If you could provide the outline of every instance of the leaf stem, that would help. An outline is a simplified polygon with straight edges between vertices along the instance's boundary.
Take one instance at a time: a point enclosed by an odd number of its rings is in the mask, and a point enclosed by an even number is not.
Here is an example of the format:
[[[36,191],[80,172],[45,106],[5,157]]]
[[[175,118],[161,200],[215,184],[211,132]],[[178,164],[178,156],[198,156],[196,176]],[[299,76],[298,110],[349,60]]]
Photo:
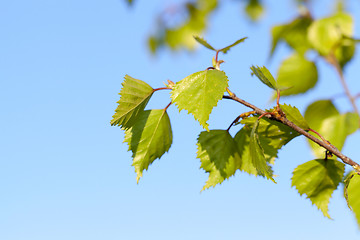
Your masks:
[[[283,117],[280,115],[273,115],[244,100],[239,98],[235,95],[236,94],[230,96],[224,95],[223,98],[226,99],[230,99],[235,101],[254,110],[257,114],[262,115],[272,120],[275,120],[293,129],[299,133],[300,134],[306,137],[340,158],[344,163],[349,165],[353,167],[355,170],[360,169],[360,165],[351,159],[340,152],[335,146],[331,145],[328,141],[324,141],[317,138],[295,124],[289,120],[285,117]]]
[[[162,88],[157,88],[153,89],[153,93],[154,92],[161,90],[172,90],[172,88],[168,87],[160,87]]]
[[[165,112],[168,108],[169,108],[172,103],[171,101],[164,109]]]
[[[310,131],[314,133],[320,137],[323,141],[328,143],[329,145],[330,143],[330,142],[324,138],[321,134],[314,130],[310,128],[307,130]]]

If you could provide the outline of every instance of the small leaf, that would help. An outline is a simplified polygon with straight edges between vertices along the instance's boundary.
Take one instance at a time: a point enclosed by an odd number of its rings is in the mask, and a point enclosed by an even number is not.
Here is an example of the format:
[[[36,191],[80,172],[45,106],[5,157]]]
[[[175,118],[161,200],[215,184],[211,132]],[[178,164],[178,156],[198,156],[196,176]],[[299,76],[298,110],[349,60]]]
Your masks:
[[[225,130],[212,130],[208,132],[201,132],[198,138],[197,146],[198,146],[197,156],[201,161],[201,168],[209,173],[209,177],[205,185],[202,190],[204,190],[212,186],[214,187],[218,184],[223,182],[226,179],[235,174],[236,170],[241,166],[241,160],[234,140],[229,133]]]
[[[281,92],[281,96],[293,95],[306,92],[310,89],[314,87],[317,82],[318,78],[318,74],[316,66],[313,62],[309,61],[301,55],[295,53],[288,58],[282,62],[278,70],[277,84],[290,88]]]
[[[299,110],[295,107],[291,106],[292,105],[282,104],[284,105],[280,105],[281,110],[286,114],[286,118],[292,122],[296,125],[305,130],[309,129],[309,126],[304,118],[301,114]]]
[[[272,35],[272,44],[271,55],[273,54],[279,42],[284,41],[300,55],[302,55],[310,48],[310,44],[307,39],[307,32],[312,20],[311,18],[306,16],[302,16],[285,25],[277,25],[273,27],[271,31]]]
[[[271,168],[267,163],[265,157],[263,148],[261,147],[259,137],[257,133],[257,128],[259,123],[257,120],[252,129],[250,136],[249,146],[250,150],[250,155],[253,164],[256,169],[260,174],[265,176],[266,178],[272,180],[275,184],[275,180],[273,178],[273,176]]]
[[[260,18],[263,14],[264,13],[264,9],[262,5],[260,4],[259,0],[249,0],[245,8],[245,11],[248,16],[252,21],[256,21],[260,19]]]
[[[357,174],[355,172],[351,179],[350,178],[348,184],[347,188],[348,200],[349,204],[353,211],[357,220],[357,222],[360,228],[360,176]]]
[[[225,54],[233,47],[246,40],[247,38],[248,37],[243,37],[245,38],[242,38],[238,40],[232,44],[219,50],[220,51],[224,53]]]
[[[342,39],[343,35],[350,37],[353,35],[353,21],[351,15],[343,13],[338,13],[332,16],[314,21],[309,28],[308,33],[308,40],[317,51],[322,55],[326,56],[338,46]]]
[[[341,151],[347,137],[349,135],[356,131],[359,127],[359,116],[355,113],[350,113],[340,114],[330,100],[320,100],[309,105],[305,113],[305,118],[308,123],[310,127],[318,132],[327,140]],[[324,149],[311,141],[309,141],[310,145],[311,146],[316,157],[324,157]]]
[[[266,85],[274,90],[277,90],[277,86],[276,82],[274,78],[271,74],[270,72],[266,67],[252,66],[251,69],[253,74],[255,74],[258,78],[260,80]]]
[[[318,160],[313,160],[300,165],[294,170],[292,180],[292,186],[295,186],[299,193],[301,195],[305,194],[311,201],[315,205],[321,210],[325,217],[331,218],[328,212],[328,205],[332,194],[334,190],[336,190],[343,177],[345,169],[345,165],[339,161],[330,159],[326,160],[320,159],[316,159]]]
[[[209,44],[206,40],[198,36],[194,36],[194,39],[199,43],[205,47],[211,50],[216,51],[216,49]]]
[[[197,72],[191,75],[176,83],[171,93],[172,100],[177,106],[180,111],[184,109],[189,113],[193,114],[194,118],[208,131],[208,126],[207,121],[212,110],[217,104],[217,103],[222,97],[225,91],[228,86],[228,79],[224,72],[215,69],[213,70],[208,70]]]
[[[125,80],[122,84],[123,87],[119,94],[121,95],[120,100],[117,102],[118,106],[113,117],[111,121],[111,125],[117,125],[122,127],[127,128],[131,127],[142,112],[150,99],[153,93],[153,88],[146,83],[140,80],[133,78],[126,74]]]
[[[132,152],[133,162],[132,166],[134,166],[137,174],[137,183],[142,176],[143,170],[147,170],[149,166],[155,159],[160,158],[164,153],[168,151],[172,143],[172,131],[170,121],[167,112],[162,109],[157,110],[149,110],[142,112],[134,125],[130,128],[125,130],[125,137],[124,142],[128,143],[129,148]]]

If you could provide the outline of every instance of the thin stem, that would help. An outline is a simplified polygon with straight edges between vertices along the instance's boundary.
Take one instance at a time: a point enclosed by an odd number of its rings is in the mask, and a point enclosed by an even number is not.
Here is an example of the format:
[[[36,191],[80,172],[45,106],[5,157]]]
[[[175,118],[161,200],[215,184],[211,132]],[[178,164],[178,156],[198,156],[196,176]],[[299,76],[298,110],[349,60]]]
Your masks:
[[[236,122],[238,122],[241,117],[241,115],[239,115],[239,116],[235,118],[235,119],[230,125],[227,129],[228,133],[230,129]]]
[[[215,62],[218,63],[218,57],[220,50],[217,50],[216,53],[215,58]]]
[[[172,90],[172,88],[168,87],[163,87],[159,88],[153,89],[153,93],[154,92],[161,90]]]
[[[258,114],[268,118],[272,120],[275,120],[284,124],[288,126],[307,138],[321,146],[341,159],[344,163],[352,166],[355,170],[359,171],[360,169],[360,165],[351,159],[340,152],[335,146],[331,145],[328,141],[324,141],[317,138],[287,119],[286,117],[282,117],[281,115],[272,115],[272,114],[265,111],[244,100],[239,98],[235,95],[229,96],[224,95],[223,98],[226,99],[230,99],[240,103],[252,109]]]
[[[169,108],[172,103],[171,101],[164,109],[165,112],[168,108]]]
[[[321,134],[314,130],[310,128],[307,130],[310,131],[314,133],[320,137],[323,141],[329,143],[330,145],[330,142],[325,139]]]
[[[359,115],[359,111],[356,104],[355,99],[351,94],[348,86],[344,77],[342,69],[334,55],[335,54],[333,54],[329,56],[329,61],[334,67],[339,76],[340,81],[349,100],[355,112]]]

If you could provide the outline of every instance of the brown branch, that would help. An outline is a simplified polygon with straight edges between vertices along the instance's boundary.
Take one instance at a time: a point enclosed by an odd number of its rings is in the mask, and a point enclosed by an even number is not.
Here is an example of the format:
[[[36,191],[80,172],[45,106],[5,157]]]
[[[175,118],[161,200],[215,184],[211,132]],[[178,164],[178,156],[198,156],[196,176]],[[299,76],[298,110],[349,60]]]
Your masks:
[[[284,124],[293,129],[302,135],[306,137],[312,141],[316,143],[327,150],[341,159],[344,163],[349,165],[353,167],[355,170],[359,171],[360,169],[360,165],[351,159],[340,152],[335,146],[331,145],[328,141],[324,141],[317,138],[287,119],[287,118],[280,115],[273,115],[249,103],[244,100],[239,98],[234,94],[230,96],[223,95],[223,99],[230,99],[240,103],[254,110],[257,114],[262,115],[272,120],[275,120]]]

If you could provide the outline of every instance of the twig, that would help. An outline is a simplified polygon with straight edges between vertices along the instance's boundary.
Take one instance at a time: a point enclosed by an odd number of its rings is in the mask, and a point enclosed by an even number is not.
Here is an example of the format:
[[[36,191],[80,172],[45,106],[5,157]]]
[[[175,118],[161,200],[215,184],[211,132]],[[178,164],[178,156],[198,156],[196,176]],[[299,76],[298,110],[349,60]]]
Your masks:
[[[327,59],[332,66],[334,66],[335,69],[339,76],[340,81],[349,100],[355,112],[359,115],[359,111],[356,104],[355,99],[352,95],[347,84],[341,67],[334,54],[330,54]]]
[[[229,96],[224,95],[223,98],[226,99],[230,99],[240,103],[252,109],[258,114],[268,118],[272,120],[275,120],[284,124],[293,129],[302,135],[306,137],[340,158],[344,163],[349,165],[353,167],[355,170],[359,171],[360,169],[360,165],[351,159],[340,152],[336,147],[332,145],[327,141],[323,141],[317,138],[287,119],[287,118],[280,115],[272,115],[272,114],[265,111],[244,100],[239,98],[234,94],[235,95]]]

